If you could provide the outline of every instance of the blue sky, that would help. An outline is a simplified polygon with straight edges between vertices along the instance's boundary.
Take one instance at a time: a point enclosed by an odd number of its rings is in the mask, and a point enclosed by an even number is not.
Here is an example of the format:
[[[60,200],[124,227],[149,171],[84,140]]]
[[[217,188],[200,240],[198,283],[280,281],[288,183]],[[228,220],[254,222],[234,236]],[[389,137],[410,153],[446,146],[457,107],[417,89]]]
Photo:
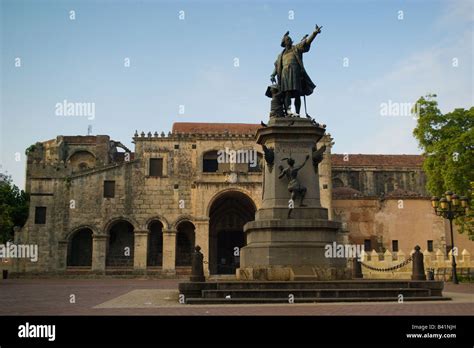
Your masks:
[[[269,100],[264,95],[283,34],[288,30],[295,41],[313,30],[316,23],[324,27],[304,59],[306,69],[318,88],[307,100],[309,113],[325,125],[335,140],[334,153],[368,153],[415,154],[420,152],[411,134],[416,122],[412,117],[381,116],[380,105],[385,102],[414,102],[421,96],[431,92],[437,93],[442,112],[447,112],[457,107],[473,107],[473,2],[421,0],[385,1],[203,1],[58,1],[0,0],[1,48],[0,171],[11,174],[16,184],[23,188],[25,167],[24,151],[31,144],[64,135],[86,135],[89,124],[93,134],[106,134],[132,148],[131,139],[135,130],[167,132],[175,121],[257,123],[268,118]],[[65,99],[74,102],[95,102],[95,118],[55,116],[55,105]],[[21,58],[21,67],[15,67],[15,58]],[[124,58],[130,58],[130,67],[124,67]],[[75,11],[76,20],[70,20],[70,10]],[[180,11],[184,11],[185,20],[179,20]],[[344,58],[348,58],[349,66],[343,66]],[[184,114],[179,113],[180,105],[184,105]],[[294,11],[294,20],[290,19],[289,11]],[[233,66],[237,57],[240,66]],[[22,154],[16,162],[15,153]],[[453,59],[459,64],[453,67]]]

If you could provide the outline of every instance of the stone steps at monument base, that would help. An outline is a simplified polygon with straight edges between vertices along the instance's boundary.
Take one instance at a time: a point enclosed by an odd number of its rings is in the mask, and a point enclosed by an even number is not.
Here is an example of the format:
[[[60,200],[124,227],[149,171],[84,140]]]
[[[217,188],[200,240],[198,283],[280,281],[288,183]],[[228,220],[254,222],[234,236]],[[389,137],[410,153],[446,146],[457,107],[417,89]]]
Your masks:
[[[348,281],[342,280],[344,281],[269,281],[265,282],[249,281],[206,282],[203,289],[208,290],[226,290],[249,289],[337,289],[342,288],[346,289],[383,288],[426,288],[442,290],[443,286],[442,282],[436,281],[427,282],[425,281],[399,280],[360,280]]]
[[[403,295],[403,300],[448,300],[441,295],[445,283],[438,281],[393,280],[343,280],[339,281],[315,281],[307,282],[289,281],[285,282],[277,281],[219,281],[197,282],[185,282],[179,284],[179,292],[185,296],[186,302],[190,304],[210,303],[288,303],[290,294],[294,296],[295,302],[343,302],[384,301],[398,301],[399,295]],[[230,299],[224,298],[230,295]]]
[[[284,298],[288,299],[291,294],[295,298],[368,298],[397,297],[401,294],[404,298],[409,297],[430,297],[431,293],[430,289],[418,289],[396,288],[387,288],[383,289],[256,289],[234,290],[206,290],[202,291],[202,298],[224,298],[231,295],[231,298]]]
[[[198,305],[211,304],[282,304],[284,303],[289,304],[289,298],[232,298],[228,299],[224,298],[188,298],[185,304],[194,304]],[[399,297],[390,297],[356,298],[295,298],[293,303],[324,303],[347,302],[391,302],[398,303]],[[441,296],[431,296],[429,297],[410,297],[404,298],[404,302],[425,301],[444,301],[451,300],[450,298]]]

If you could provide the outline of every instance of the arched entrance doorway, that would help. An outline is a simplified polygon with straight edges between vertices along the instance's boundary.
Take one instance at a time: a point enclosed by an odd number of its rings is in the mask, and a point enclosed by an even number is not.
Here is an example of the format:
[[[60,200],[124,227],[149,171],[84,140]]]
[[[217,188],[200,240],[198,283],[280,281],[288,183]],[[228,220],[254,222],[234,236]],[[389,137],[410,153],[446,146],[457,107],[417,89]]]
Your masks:
[[[148,240],[147,263],[148,267],[162,267],[163,251],[163,225],[159,220],[155,220],[150,223],[148,227],[149,231]]]
[[[129,268],[133,267],[134,257],[134,227],[127,221],[121,220],[114,223],[109,230],[109,240],[106,261],[107,267],[120,267]]]
[[[78,230],[70,237],[68,245],[67,264],[68,267],[91,267],[92,263],[92,237],[93,233],[91,229],[87,228],[83,228]]]
[[[176,266],[191,266],[191,259],[194,248],[195,240],[195,226],[191,222],[187,221],[183,221],[178,224],[177,228],[176,245]]]
[[[209,268],[211,274],[235,274],[236,269],[240,266],[240,248],[246,245],[245,236],[243,230],[243,226],[248,222],[254,220],[256,208],[252,200],[246,194],[236,191],[229,191],[222,194],[214,200],[210,209],[209,236]]]

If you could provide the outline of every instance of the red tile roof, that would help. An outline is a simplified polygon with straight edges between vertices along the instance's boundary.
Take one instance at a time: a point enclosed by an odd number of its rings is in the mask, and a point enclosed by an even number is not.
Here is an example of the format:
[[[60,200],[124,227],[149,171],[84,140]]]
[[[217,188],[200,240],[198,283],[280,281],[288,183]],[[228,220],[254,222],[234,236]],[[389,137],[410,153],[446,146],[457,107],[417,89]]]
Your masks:
[[[425,158],[421,155],[384,155],[362,154],[349,154],[345,155],[341,154],[332,154],[331,159],[332,166],[347,167],[354,167],[358,166],[365,167],[421,167]]]
[[[177,122],[173,124],[172,133],[189,133],[193,134],[206,133],[222,133],[226,132],[234,134],[255,134],[257,130],[262,125],[256,124],[232,123],[204,123],[182,122]]]

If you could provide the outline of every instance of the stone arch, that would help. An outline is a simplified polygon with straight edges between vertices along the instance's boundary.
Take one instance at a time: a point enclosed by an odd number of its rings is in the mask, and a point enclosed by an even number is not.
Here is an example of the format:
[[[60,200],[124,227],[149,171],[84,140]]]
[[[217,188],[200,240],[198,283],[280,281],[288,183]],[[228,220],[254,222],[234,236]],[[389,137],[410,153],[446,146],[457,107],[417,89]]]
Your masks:
[[[255,216],[256,206],[250,195],[237,189],[227,189],[216,194],[211,201],[208,208],[209,224],[209,267],[211,274],[235,274],[235,270],[240,266],[240,250],[246,243],[246,239],[243,230],[243,226],[248,222],[254,220]]]
[[[175,262],[176,266],[191,266],[191,259],[194,248],[195,242],[195,226],[190,220],[186,219],[181,219],[176,225],[177,234],[176,235],[176,257]]]
[[[116,222],[121,221],[126,221],[130,223],[133,227],[135,230],[139,225],[136,220],[130,217],[121,216],[117,216],[107,221],[103,227],[103,232],[104,230],[106,234],[109,235],[109,231],[110,229]]]
[[[83,149],[78,149],[71,154],[67,159],[67,161],[72,168],[73,172],[76,171],[80,171],[90,169],[96,167],[97,157],[93,153],[87,150]]]
[[[147,263],[147,267],[158,267],[162,266],[163,258],[163,231],[165,226],[162,220],[158,218],[151,218],[147,223],[148,234]]]
[[[106,266],[116,268],[129,268],[133,267],[134,259],[134,226],[129,219],[122,218],[118,218],[108,223],[106,231],[107,235],[109,236],[108,241],[106,257]]]
[[[89,227],[82,226],[73,230],[67,237],[67,256],[66,263],[68,267],[92,267],[92,253],[93,245],[92,241],[94,233],[93,229]]]
[[[229,192],[239,192],[247,196],[251,201],[256,212],[257,206],[254,199],[253,200],[252,195],[250,191],[243,189],[239,187],[231,187],[226,189],[225,189],[218,192],[213,195],[209,201],[209,203],[206,209],[206,216],[209,217],[210,215],[211,208],[215,201],[221,196]]]
[[[93,233],[94,237],[95,235],[99,235],[98,230],[98,229],[96,226],[87,224],[82,224],[70,229],[70,230],[65,236],[65,240],[69,241],[72,236],[78,231],[82,229],[90,229]]]
[[[195,220],[196,219],[192,216],[187,214],[183,215],[182,215],[177,218],[172,225],[173,228],[176,229],[180,223],[184,221],[188,221],[191,222]]]
[[[165,217],[160,215],[154,215],[154,216],[147,219],[145,223],[145,227],[148,228],[151,222],[156,221],[160,221],[165,229],[170,229],[171,225]]]

